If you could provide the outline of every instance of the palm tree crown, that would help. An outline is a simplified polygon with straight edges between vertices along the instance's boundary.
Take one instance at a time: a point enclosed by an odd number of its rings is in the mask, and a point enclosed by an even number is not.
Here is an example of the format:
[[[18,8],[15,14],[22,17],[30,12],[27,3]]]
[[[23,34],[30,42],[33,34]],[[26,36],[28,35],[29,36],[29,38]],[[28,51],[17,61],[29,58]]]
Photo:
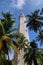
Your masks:
[[[27,28],[29,25],[29,30],[34,30],[36,33],[41,27],[42,25],[43,27],[43,24],[41,20],[43,20],[43,17],[39,16],[39,11],[41,10],[35,10],[37,11],[33,11],[35,12],[30,14],[32,15],[27,15],[27,17],[29,17],[28,23],[27,24]]]
[[[13,50],[15,51],[15,53],[19,53],[19,50],[18,50],[17,46],[16,46],[17,45],[16,42],[11,38],[14,37],[14,34],[12,33],[11,35],[10,33],[12,32],[12,30],[15,30],[15,29],[12,29],[12,26],[14,22],[14,19],[11,16],[10,12],[9,13],[2,13],[3,16],[3,19],[1,19],[1,21],[0,21],[0,26],[1,28],[0,29],[1,32],[0,32],[0,65],[7,65],[3,63],[5,62],[5,60],[7,61],[6,57],[5,57],[7,55],[8,57],[10,56],[8,56],[9,54],[8,54],[8,51],[9,51],[10,47],[12,47]],[[11,31],[11,32],[8,31]],[[8,60],[9,60],[9,57]],[[10,62],[7,62],[10,63]],[[11,30],[12,29],[12,30]],[[16,35],[15,35],[16,36]],[[16,44],[16,45],[15,44]]]
[[[27,50],[24,55],[25,61],[27,64],[28,65],[33,65],[31,64],[38,65],[38,61],[40,64],[43,64],[43,54],[42,49],[41,51],[38,47],[37,49],[37,45],[35,41],[33,40],[34,41],[30,43],[30,48],[27,48]],[[41,52],[41,53],[40,54],[40,52]],[[41,61],[41,59],[42,59],[42,60]]]

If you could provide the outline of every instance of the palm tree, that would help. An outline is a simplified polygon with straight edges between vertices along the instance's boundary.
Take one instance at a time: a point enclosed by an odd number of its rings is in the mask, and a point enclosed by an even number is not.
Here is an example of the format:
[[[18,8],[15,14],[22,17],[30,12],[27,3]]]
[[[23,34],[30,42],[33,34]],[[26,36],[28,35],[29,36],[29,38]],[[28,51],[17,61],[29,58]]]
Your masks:
[[[41,48],[41,51],[38,47],[37,49],[37,45],[35,41],[34,41],[30,43],[30,49],[29,46],[26,50],[24,55],[25,63],[27,63],[27,65],[34,65],[32,64],[37,65],[38,65],[38,62],[43,65],[43,50]]]
[[[19,35],[17,39],[16,38],[16,43],[20,44],[19,45],[19,49],[20,49],[24,48],[24,51],[26,46],[27,47],[28,47],[30,43],[28,41],[26,38],[27,37],[23,37],[25,36],[21,33],[19,33]]]
[[[0,32],[1,34],[0,34],[0,55],[1,57],[0,57],[0,63],[1,65],[4,65],[4,62],[6,58],[5,58],[6,53],[8,55],[8,51],[10,48],[10,46],[14,49],[15,52],[17,53],[19,53],[19,50],[17,49],[17,46],[16,46],[17,45],[16,42],[11,38],[14,37],[14,35],[16,36],[15,34],[10,34],[12,32],[12,30],[14,31],[15,29],[12,29],[12,25],[14,23],[14,19],[12,19],[10,13],[3,13],[3,17],[4,17],[4,19],[2,19],[2,21],[0,21],[0,26],[1,27],[0,30],[1,32]],[[16,45],[15,44],[16,44]],[[2,63],[2,64],[1,63]]]
[[[38,36],[37,35],[36,40],[40,41],[41,44],[43,44],[43,30],[40,30]]]
[[[11,39],[11,38],[6,35],[5,35],[1,37],[0,42],[0,50],[2,50],[3,49],[4,51],[4,43],[6,43],[7,44],[8,42],[8,45],[12,46],[13,49],[17,51],[14,52],[18,53],[17,50],[18,50]]]
[[[11,28],[12,30],[12,26],[15,21],[15,18],[11,18],[13,17],[12,13],[11,15],[10,12],[4,13],[2,11],[3,20],[2,21],[3,27],[4,25],[5,32],[9,32],[10,30]]]
[[[43,16],[39,16],[39,14],[40,10],[37,10],[32,13],[31,11],[31,15],[27,15],[28,18],[29,16],[28,24],[27,22],[27,27],[29,27],[29,30],[34,30],[32,31],[37,32],[40,28],[41,30],[41,26],[43,26],[42,19],[43,21]]]

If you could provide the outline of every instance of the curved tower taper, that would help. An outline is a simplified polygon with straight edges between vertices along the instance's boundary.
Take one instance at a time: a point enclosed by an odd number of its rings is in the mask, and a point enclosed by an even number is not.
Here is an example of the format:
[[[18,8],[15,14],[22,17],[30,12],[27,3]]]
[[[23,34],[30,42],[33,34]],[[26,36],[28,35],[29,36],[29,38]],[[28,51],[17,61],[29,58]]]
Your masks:
[[[27,38],[29,42],[29,39],[28,28],[26,27],[27,23],[26,24],[27,19],[26,21],[26,16],[22,13],[21,15],[20,13],[19,20],[19,32],[23,34],[26,38],[26,40]]]

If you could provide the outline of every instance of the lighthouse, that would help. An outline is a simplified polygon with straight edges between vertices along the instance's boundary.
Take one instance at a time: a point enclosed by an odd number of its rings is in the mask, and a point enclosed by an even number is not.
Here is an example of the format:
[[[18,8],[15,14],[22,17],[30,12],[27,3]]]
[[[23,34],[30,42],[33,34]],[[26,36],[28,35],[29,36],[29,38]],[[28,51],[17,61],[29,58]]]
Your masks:
[[[26,17],[22,12],[19,17],[19,33],[22,33],[24,36],[28,41],[29,43],[29,39],[28,28],[25,26],[27,25],[26,20],[27,22]],[[16,65],[28,65],[24,63],[24,57],[23,59],[24,54],[24,50],[22,50],[24,49],[20,50],[20,54],[18,54],[18,64]]]
[[[19,32],[23,34],[25,36],[23,37],[27,37],[26,38],[29,42],[29,38],[28,29],[26,26],[27,24],[27,20],[26,17],[22,12],[19,17]]]
[[[19,33],[22,33],[24,36],[28,41],[29,43],[30,40],[29,39],[28,28],[25,26],[27,25],[26,21],[27,21],[26,17],[22,12],[19,17]],[[20,54],[15,54],[13,61],[13,64],[11,65],[26,65],[28,64],[24,63],[24,57],[23,59],[24,55],[24,50],[23,47],[21,51],[20,49]]]

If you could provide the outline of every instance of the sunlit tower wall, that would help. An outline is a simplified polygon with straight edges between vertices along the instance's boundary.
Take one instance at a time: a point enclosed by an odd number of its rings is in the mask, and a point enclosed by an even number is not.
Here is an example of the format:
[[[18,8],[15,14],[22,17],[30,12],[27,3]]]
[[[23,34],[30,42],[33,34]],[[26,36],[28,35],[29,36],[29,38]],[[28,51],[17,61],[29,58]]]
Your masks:
[[[26,20],[27,22],[26,16],[22,13],[21,15],[20,13],[19,20],[19,32],[23,34],[26,38],[26,40],[27,38],[29,42],[29,38],[28,29],[26,26],[27,25]]]
[[[27,23],[26,24],[27,19],[26,21],[26,16],[22,13],[21,15],[20,13],[19,20],[19,33],[21,33],[25,36],[28,41],[29,41],[29,39],[28,28],[26,27]],[[24,49],[20,50],[20,54],[18,54],[18,64],[16,65],[28,65],[24,63],[24,57],[23,59],[24,54],[24,50],[22,50]]]

